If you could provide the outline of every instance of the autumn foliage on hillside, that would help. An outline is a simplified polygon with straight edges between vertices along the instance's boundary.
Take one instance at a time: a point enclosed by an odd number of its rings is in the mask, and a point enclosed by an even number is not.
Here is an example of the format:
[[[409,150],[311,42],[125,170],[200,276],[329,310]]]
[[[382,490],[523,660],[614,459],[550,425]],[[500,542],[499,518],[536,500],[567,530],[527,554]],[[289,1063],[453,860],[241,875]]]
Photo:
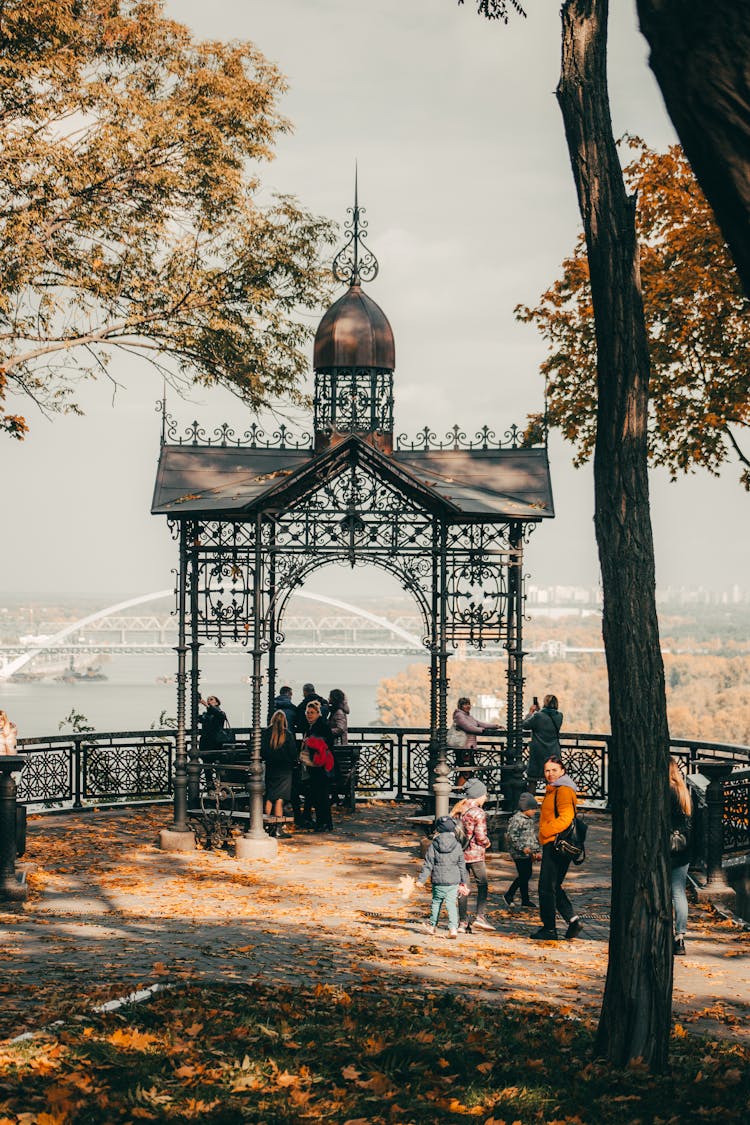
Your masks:
[[[667,653],[664,657],[670,730],[671,736],[750,745],[750,656],[672,655]],[[552,692],[557,695],[565,717],[563,729],[582,733],[606,732],[610,730],[606,667],[603,653],[553,660],[528,661],[526,665],[526,699]],[[423,665],[412,665],[405,671],[381,682],[378,694],[379,718],[385,725],[424,726],[429,723],[429,669]],[[449,698],[449,717],[460,694],[474,699],[481,693],[495,694],[504,699],[507,691],[504,660],[490,661],[453,659],[449,665],[451,684]]]

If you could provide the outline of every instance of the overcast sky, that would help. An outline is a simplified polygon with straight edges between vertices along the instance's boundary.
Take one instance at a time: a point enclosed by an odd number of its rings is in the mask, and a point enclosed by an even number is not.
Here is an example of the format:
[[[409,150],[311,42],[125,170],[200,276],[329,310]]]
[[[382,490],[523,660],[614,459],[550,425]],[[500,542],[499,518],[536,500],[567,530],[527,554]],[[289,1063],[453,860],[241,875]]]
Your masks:
[[[428,424],[438,432],[458,423],[471,430],[487,423],[499,433],[542,405],[542,382],[537,370],[545,349],[534,328],[515,324],[512,311],[517,302],[532,302],[555,277],[561,258],[572,249],[580,220],[554,91],[559,71],[559,6],[544,0],[528,0],[529,18],[505,26],[478,19],[473,0],[458,8],[454,0],[210,0],[171,0],[166,9],[204,38],[249,38],[288,75],[290,89],[282,106],[296,130],[279,144],[277,159],[262,171],[265,189],[295,193],[310,209],[342,222],[352,201],[355,158],[359,164],[360,203],[368,209],[369,241],[380,262],[380,275],[368,290],[390,318],[396,341],[396,432],[414,432]],[[158,451],[159,421],[153,407],[162,387],[148,365],[131,358],[112,367],[125,388],[113,396],[106,382],[84,388],[85,417],[46,421],[29,411],[33,434],[21,445],[0,437],[6,531],[0,590],[139,594],[170,586],[177,553],[163,521],[149,515]],[[659,585],[702,584],[712,588],[750,584],[750,501],[732,468],[719,481],[702,472],[672,485],[661,471],[651,477]],[[592,584],[598,581],[590,469],[571,469],[572,449],[554,438],[550,450],[557,519],[537,529],[528,552],[528,571],[534,582]],[[637,30],[633,0],[620,0],[611,16],[610,78],[615,133],[635,132],[656,148],[675,140]],[[200,390],[189,403],[173,399],[170,410],[186,424],[196,417],[210,427],[226,419],[241,430],[250,420],[225,392]],[[368,588],[367,576],[358,570],[345,592]],[[326,583],[317,575],[307,587],[324,591]]]

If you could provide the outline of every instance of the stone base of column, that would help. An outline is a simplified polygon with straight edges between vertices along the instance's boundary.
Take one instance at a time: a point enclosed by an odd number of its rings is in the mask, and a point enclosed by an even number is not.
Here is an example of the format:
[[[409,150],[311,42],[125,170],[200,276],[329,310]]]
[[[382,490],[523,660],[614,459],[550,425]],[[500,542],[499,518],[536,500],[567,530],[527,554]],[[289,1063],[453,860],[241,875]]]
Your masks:
[[[262,839],[249,836],[238,836],[235,841],[235,855],[238,860],[268,860],[276,858],[278,851],[278,841],[264,833]]]
[[[720,884],[710,884],[696,888],[696,897],[699,902],[713,904],[722,908],[732,913],[736,913],[737,901],[737,895],[735,890],[729,886]]]
[[[168,852],[192,852],[196,850],[196,846],[194,833],[190,830],[182,831],[167,828],[160,831],[159,836],[159,845],[160,849]]]
[[[25,881],[21,881],[14,875],[8,875],[0,878],[0,901],[24,901],[27,897],[27,887]]]

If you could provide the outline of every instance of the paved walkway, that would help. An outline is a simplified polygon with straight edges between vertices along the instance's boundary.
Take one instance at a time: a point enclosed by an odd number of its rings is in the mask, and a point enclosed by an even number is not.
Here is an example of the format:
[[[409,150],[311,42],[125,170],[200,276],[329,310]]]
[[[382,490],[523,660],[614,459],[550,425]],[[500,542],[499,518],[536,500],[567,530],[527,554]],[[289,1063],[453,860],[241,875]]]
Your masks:
[[[506,998],[561,1003],[568,1011],[596,1015],[606,974],[609,901],[608,822],[604,816],[590,816],[589,860],[572,872],[565,884],[586,925],[577,941],[537,944],[527,937],[539,922],[535,914],[507,910],[500,895],[514,871],[507,854],[491,855],[489,916],[497,932],[461,936],[458,941],[445,941],[446,929],[433,937],[420,930],[429,906],[428,890],[405,902],[398,892],[398,877],[420,870],[418,840],[402,805],[360,807],[354,815],[338,814],[335,833],[323,836],[299,834],[280,842],[278,858],[271,863],[240,863],[223,851],[168,856],[155,846],[157,832],[170,818],[166,808],[30,818],[26,860],[32,865],[28,902],[0,914],[6,956],[0,991],[0,1039],[36,1028],[155,983],[178,985],[180,981],[249,980],[465,990],[501,1004]],[[717,1035],[746,1036],[750,1010],[749,935],[706,909],[691,904],[688,955],[675,963],[675,1019]]]

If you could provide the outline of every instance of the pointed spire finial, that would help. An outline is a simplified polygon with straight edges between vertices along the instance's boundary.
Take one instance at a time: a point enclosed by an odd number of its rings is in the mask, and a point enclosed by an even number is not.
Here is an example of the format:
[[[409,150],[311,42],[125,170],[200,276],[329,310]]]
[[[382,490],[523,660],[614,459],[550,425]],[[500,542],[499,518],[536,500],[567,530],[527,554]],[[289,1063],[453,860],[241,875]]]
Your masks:
[[[332,271],[335,278],[340,281],[352,285],[359,285],[363,281],[371,281],[377,276],[379,265],[374,255],[365,245],[363,240],[367,237],[367,222],[362,218],[365,208],[360,208],[358,202],[358,166],[355,160],[355,178],[354,207],[346,209],[351,218],[344,223],[346,238],[344,245],[333,260]]]

